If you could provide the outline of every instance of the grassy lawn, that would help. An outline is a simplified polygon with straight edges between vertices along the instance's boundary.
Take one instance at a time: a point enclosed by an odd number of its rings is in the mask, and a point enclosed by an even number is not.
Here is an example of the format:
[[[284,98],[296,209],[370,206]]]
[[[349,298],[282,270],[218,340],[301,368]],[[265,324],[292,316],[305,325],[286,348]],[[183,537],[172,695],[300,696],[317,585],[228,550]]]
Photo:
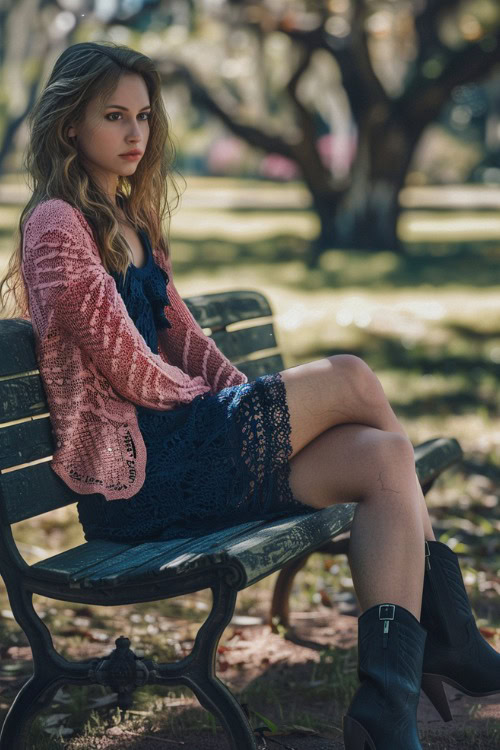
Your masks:
[[[435,436],[455,436],[466,454],[463,463],[444,472],[427,495],[435,535],[461,555],[462,568],[479,625],[489,633],[492,645],[500,649],[500,400],[498,384],[500,368],[500,240],[444,237],[444,230],[436,231],[437,242],[428,242],[428,215],[420,239],[416,229],[406,255],[328,250],[317,269],[309,270],[303,260],[307,244],[317,229],[316,218],[298,201],[270,210],[209,210],[193,206],[178,210],[171,222],[171,237],[176,287],[183,296],[240,288],[258,289],[268,296],[274,312],[278,338],[287,368],[336,353],[351,352],[363,358],[375,370],[396,413],[414,444]],[[235,620],[224,634],[218,659],[218,675],[241,693],[239,697],[272,724],[301,727],[311,739],[316,731],[337,740],[341,717],[356,687],[356,649],[351,636],[343,642],[335,624],[356,621],[342,613],[341,605],[355,602],[352,581],[346,559],[313,555],[294,583],[291,600],[296,625],[305,636],[318,636],[322,650],[304,649],[269,631],[265,623],[276,573],[239,594]],[[113,696],[97,686],[60,689],[54,707],[42,713],[31,731],[33,747],[42,748],[126,747],[143,748],[141,736],[158,733],[150,746],[181,747],[167,738],[186,738],[187,733],[199,731],[221,741],[212,747],[225,748],[217,724],[197,705],[188,689],[143,688],[136,691],[133,711],[121,717]],[[108,654],[119,634],[130,637],[136,653],[163,660],[177,659],[188,650],[211,602],[210,591],[186,597],[123,608],[85,607],[35,597],[36,605],[54,636],[57,647],[71,659]],[[30,563],[84,541],[73,506],[15,525],[15,536]],[[0,710],[5,713],[14,694],[31,671],[30,650],[12,615],[3,585],[0,589]],[[499,711],[488,721],[478,698],[467,722],[434,740],[429,728],[425,747],[487,750],[499,745]],[[0,205],[0,271],[5,267],[21,205]],[[256,662],[245,643],[251,633],[284,652],[287,661]],[[50,732],[52,715],[61,714],[54,722],[67,730],[64,742]],[[255,714],[252,726],[262,726],[263,719]],[[435,224],[453,219],[439,216]],[[326,700],[333,705],[325,715]],[[210,748],[200,742],[191,747]]]

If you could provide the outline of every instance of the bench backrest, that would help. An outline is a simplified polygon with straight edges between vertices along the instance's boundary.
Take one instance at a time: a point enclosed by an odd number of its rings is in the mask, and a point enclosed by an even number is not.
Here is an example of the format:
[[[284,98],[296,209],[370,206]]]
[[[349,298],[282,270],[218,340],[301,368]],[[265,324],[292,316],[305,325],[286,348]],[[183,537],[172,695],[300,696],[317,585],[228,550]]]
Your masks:
[[[21,319],[0,320],[0,511],[2,524],[11,524],[78,501],[82,496],[73,492],[51,469],[49,465],[54,449],[54,441],[45,392],[38,368],[32,323]],[[271,309],[264,295],[255,291],[240,290],[189,297],[184,300],[200,327],[212,329],[210,334],[221,351],[252,380],[259,376],[284,369],[282,357],[277,348]],[[236,330],[227,330],[228,326],[252,320],[253,325]]]

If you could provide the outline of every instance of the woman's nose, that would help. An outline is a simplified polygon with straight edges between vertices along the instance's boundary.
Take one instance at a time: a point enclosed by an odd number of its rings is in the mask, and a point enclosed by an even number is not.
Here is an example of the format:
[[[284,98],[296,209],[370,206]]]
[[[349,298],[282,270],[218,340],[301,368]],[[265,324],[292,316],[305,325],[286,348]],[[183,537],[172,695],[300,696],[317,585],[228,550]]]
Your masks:
[[[129,133],[129,135],[138,136],[140,137],[141,133],[141,131],[138,123],[134,123]]]

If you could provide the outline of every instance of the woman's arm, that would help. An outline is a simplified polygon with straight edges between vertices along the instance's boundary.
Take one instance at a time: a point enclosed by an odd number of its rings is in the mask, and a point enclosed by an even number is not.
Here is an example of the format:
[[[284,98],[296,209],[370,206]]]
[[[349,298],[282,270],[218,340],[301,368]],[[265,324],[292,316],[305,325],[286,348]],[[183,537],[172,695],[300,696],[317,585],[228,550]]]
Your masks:
[[[114,279],[107,272],[92,250],[90,240],[78,219],[74,209],[64,201],[51,201],[41,207],[26,233],[23,263],[24,274],[36,312],[35,320],[48,320],[49,316],[54,316],[59,325],[88,355],[116,391],[131,402],[148,408],[165,409],[173,408],[180,403],[189,403],[197,394],[209,391],[209,387],[202,377],[193,378],[174,365],[167,364],[160,356],[153,353],[135,326],[117,289]],[[50,209],[44,207],[53,203],[62,204]]]
[[[158,262],[168,276],[167,292],[170,304],[165,309],[166,316],[172,324],[172,328],[168,328],[158,331],[159,350],[162,357],[181,368],[192,376],[202,376],[209,385],[213,394],[229,386],[248,382],[248,377],[234,366],[230,361],[220,350],[213,339],[205,334],[191,313],[175,287],[173,277],[171,256],[167,260],[163,254],[158,253]]]

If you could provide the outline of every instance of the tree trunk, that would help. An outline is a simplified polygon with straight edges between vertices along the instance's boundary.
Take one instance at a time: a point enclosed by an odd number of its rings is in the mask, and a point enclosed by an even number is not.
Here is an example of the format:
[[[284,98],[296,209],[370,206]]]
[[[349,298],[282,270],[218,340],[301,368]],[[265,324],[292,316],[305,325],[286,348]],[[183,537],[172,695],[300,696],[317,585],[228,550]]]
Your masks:
[[[341,194],[332,192],[328,203],[323,196],[313,196],[314,206],[321,219],[321,231],[312,244],[308,260],[308,267],[316,266],[319,257],[324,250],[334,247],[364,249],[376,251],[387,250],[402,252],[402,244],[397,235],[396,229],[399,212],[399,193],[403,186],[409,165],[421,133],[416,128],[410,129],[407,123],[398,120],[386,110],[379,106],[373,108],[364,119],[360,126],[358,148],[349,185]]]

